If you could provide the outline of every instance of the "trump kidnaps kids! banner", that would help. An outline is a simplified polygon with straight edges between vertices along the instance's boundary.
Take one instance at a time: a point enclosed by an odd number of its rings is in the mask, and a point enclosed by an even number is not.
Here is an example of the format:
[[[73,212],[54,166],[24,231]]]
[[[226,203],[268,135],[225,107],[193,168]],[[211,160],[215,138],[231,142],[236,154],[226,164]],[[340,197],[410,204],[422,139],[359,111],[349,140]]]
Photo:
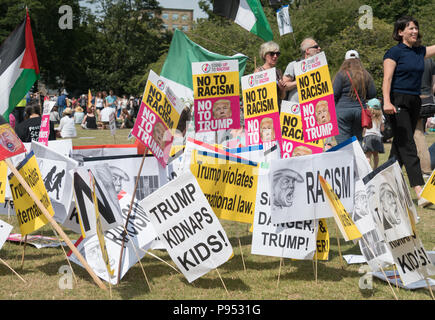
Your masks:
[[[201,62],[196,62],[192,63],[192,68],[194,95],[194,115],[196,132],[214,131],[240,128],[239,74],[238,64],[238,60],[227,60],[225,61]]]
[[[322,52],[314,56],[296,63],[295,72],[303,125],[304,135],[304,141],[309,142],[338,135],[339,134],[336,116],[333,90],[325,53]]]
[[[138,115],[133,129],[132,134],[152,152],[162,166],[165,168],[168,161],[173,139],[173,134],[172,129],[176,129],[180,116],[183,107],[181,102],[174,94],[164,81],[154,72],[151,69],[148,79]]]

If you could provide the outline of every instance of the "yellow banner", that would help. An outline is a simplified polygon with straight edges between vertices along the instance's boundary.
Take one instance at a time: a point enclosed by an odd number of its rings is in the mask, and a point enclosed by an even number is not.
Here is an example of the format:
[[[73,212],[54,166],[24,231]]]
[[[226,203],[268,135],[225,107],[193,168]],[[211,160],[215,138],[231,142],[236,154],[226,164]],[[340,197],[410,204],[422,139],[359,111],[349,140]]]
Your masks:
[[[342,234],[346,241],[360,239],[362,236],[352,219],[331,187],[325,179],[321,176],[318,176],[323,190],[326,196],[334,214],[334,218]]]
[[[41,210],[19,182],[17,178],[12,173],[9,178],[10,187],[13,198],[18,221],[22,235],[27,235],[37,230],[43,226],[48,222]],[[32,190],[50,214],[52,216],[54,215],[54,211],[48,195],[34,154],[31,152],[20,165],[17,169]]]
[[[306,102],[324,97],[328,95],[333,94],[333,90],[328,65],[323,66],[318,68],[296,77],[296,81],[298,82],[297,90],[298,89],[299,102],[301,105]]]
[[[239,71],[229,72],[209,74],[203,74],[193,75],[194,93],[194,99],[205,99],[219,97],[238,96],[240,88],[239,85]]]
[[[330,248],[329,235],[326,219],[320,219],[318,222],[318,228],[316,248],[316,253],[314,257],[314,260],[320,260],[324,261],[328,260],[329,252]]]
[[[435,170],[434,170],[431,175],[429,179],[427,181],[422,191],[421,196],[422,197],[427,200],[435,204]]]
[[[0,203],[4,203],[5,202],[5,198],[7,179],[7,172],[8,168],[6,162],[4,161],[0,161]]]
[[[257,190],[257,184],[258,178],[257,174],[258,166],[254,166],[195,154],[193,154],[190,169],[192,173],[196,178],[202,190],[214,212],[218,218],[228,220],[252,224],[254,216],[255,208],[256,194],[251,190]]]

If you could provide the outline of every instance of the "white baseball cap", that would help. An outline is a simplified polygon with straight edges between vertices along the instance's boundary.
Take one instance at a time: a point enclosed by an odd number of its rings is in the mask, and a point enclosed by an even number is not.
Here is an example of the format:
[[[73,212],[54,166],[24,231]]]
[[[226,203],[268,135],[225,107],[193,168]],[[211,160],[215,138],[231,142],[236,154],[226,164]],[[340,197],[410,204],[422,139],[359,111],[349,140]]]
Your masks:
[[[355,50],[350,50],[346,52],[345,56],[345,60],[349,59],[353,59],[354,58],[359,59],[359,55],[357,51]]]

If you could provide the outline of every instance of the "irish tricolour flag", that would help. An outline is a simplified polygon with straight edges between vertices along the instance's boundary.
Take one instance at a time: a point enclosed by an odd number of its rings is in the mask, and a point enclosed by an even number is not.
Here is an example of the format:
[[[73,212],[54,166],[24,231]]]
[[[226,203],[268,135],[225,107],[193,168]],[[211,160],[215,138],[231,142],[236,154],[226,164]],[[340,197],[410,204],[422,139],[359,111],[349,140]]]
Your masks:
[[[0,113],[7,120],[9,115],[18,103],[23,98],[33,85],[39,78],[39,69],[30,22],[30,18],[27,11],[26,17],[22,23],[18,26],[2,44],[0,47]]]

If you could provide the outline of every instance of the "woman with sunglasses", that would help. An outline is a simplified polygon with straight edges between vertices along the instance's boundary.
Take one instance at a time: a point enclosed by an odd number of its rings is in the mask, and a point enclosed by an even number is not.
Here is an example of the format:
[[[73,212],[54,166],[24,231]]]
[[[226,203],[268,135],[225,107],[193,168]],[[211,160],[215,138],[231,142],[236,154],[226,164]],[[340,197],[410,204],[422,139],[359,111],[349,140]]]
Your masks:
[[[384,112],[390,117],[394,137],[390,153],[390,158],[394,156],[401,166],[404,165],[407,173],[410,185],[416,192],[419,206],[424,207],[431,203],[420,196],[424,182],[422,175],[420,161],[418,157],[416,145],[413,137],[419,117],[421,104],[420,94],[422,77],[424,70],[424,59],[435,55],[435,45],[427,47],[421,45],[421,38],[418,21],[408,15],[400,18],[394,24],[393,39],[399,43],[388,50],[384,56],[383,68],[384,72],[383,83]]]
[[[268,41],[270,42],[263,43],[260,47],[259,53],[264,62],[262,66],[256,68],[254,73],[262,71],[273,68],[276,68],[277,96],[278,100],[278,108],[280,111],[281,101],[284,97],[286,93],[282,84],[282,71],[276,67],[280,53],[278,44],[272,41]]]

